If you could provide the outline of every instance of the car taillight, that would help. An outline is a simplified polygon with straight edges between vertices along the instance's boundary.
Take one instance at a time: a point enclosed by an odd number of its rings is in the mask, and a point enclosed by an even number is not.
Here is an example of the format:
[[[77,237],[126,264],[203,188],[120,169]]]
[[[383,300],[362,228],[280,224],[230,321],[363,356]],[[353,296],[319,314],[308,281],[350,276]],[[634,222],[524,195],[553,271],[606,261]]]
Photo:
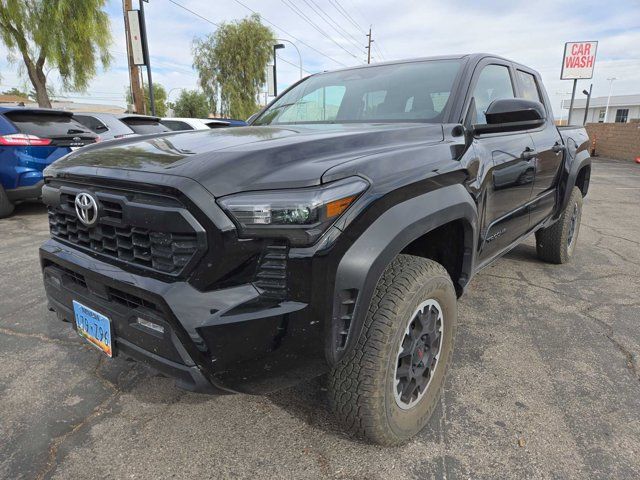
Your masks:
[[[43,138],[34,135],[24,134],[11,134],[9,135],[0,136],[0,145],[5,146],[45,146],[49,145],[52,141],[51,139]]]

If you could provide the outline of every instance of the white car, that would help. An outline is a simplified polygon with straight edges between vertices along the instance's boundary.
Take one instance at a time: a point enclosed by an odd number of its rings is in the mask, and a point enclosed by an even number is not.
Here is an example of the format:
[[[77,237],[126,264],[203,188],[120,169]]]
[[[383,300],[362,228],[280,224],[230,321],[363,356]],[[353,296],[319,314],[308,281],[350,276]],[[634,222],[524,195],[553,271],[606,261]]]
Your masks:
[[[187,118],[180,117],[176,118],[162,118],[161,123],[168,128],[174,131],[197,130],[204,130],[216,128],[229,127],[229,122],[219,120],[209,119]]]

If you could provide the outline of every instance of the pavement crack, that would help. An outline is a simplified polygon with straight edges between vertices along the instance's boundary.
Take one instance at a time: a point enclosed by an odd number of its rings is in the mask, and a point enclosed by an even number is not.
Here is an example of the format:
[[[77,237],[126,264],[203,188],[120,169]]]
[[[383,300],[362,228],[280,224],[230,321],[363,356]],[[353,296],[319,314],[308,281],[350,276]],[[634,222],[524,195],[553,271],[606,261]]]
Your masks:
[[[640,242],[635,240],[630,239],[625,237],[619,236],[614,235],[610,233],[605,233],[600,229],[591,225],[582,222],[581,225],[585,226],[592,229],[602,236],[607,237],[614,238],[626,241],[634,244],[640,246]]]
[[[106,412],[107,406],[116,399],[120,392],[116,391],[109,395],[106,399],[93,409],[91,413],[74,426],[68,431],[61,435],[53,439],[49,447],[49,453],[47,462],[43,468],[38,473],[35,477],[36,480],[43,480],[49,476],[54,471],[57,464],[56,460],[60,446],[81,429],[89,424],[93,420],[99,417]]]
[[[103,384],[105,382],[111,386],[112,393],[99,404],[84,418],[65,433],[53,439],[49,447],[49,453],[47,462],[34,478],[37,480],[43,480],[49,477],[53,472],[57,466],[57,458],[60,447],[74,435],[93,421],[108,412],[108,407],[114,403],[123,391],[100,375],[98,371],[102,363],[102,359],[100,359],[94,371]],[[132,366],[127,373],[131,372],[133,368]]]
[[[625,346],[620,341],[615,338],[613,326],[594,316],[588,312],[589,308],[588,306],[579,313],[592,320],[602,328],[604,336],[622,353],[626,361],[626,368],[629,369],[635,378],[640,381],[640,373],[635,355]]]
[[[71,346],[77,346],[78,344],[74,342],[65,340],[52,338],[42,334],[21,332],[5,328],[0,326],[0,334],[22,338],[36,339],[44,342],[49,343],[60,345]]]
[[[585,302],[585,299],[571,295],[565,292],[552,288],[537,284],[531,281],[524,276],[521,272],[517,272],[517,277],[505,276],[498,275],[491,273],[484,273],[480,274],[492,277],[506,280],[519,281],[528,285],[534,288],[542,289],[562,296],[568,297],[581,302]]]

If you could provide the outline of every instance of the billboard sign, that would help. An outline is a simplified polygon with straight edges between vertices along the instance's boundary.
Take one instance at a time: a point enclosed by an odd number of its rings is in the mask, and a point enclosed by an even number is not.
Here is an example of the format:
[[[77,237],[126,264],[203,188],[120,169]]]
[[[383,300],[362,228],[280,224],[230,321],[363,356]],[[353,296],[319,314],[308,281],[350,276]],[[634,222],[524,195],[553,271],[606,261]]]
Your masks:
[[[144,51],[143,48],[139,14],[139,10],[128,10],[127,12],[128,18],[129,34],[132,56],[134,65],[145,65]]]
[[[592,78],[595,63],[598,41],[585,41],[583,42],[569,42],[565,43],[565,47],[561,75],[562,80],[588,79]]]

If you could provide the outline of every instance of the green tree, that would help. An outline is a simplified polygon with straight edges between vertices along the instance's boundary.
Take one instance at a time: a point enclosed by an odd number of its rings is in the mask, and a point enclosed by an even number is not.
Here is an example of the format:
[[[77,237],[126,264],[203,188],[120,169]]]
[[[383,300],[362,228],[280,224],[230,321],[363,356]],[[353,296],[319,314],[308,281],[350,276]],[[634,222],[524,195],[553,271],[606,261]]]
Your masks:
[[[44,70],[57,69],[65,90],[86,91],[90,80],[95,76],[98,59],[104,68],[108,68],[111,58],[108,49],[111,42],[110,22],[107,14],[103,9],[107,0],[0,0],[0,41],[6,45],[12,55],[21,56],[29,79],[36,93],[36,99],[40,107],[50,107],[51,103],[47,88],[47,75]]]
[[[198,73],[200,85],[207,96],[213,111],[221,115],[236,118],[246,118],[258,110],[257,98],[264,83],[266,67],[272,56],[272,47],[275,41],[273,31],[262,24],[259,15],[252,15],[240,21],[232,23],[223,23],[215,32],[202,39],[194,39],[193,51],[194,57],[194,67]]]
[[[179,97],[173,105],[174,115],[177,117],[206,118],[210,112],[209,102],[205,93],[197,90],[182,90]]]
[[[167,106],[167,92],[163,85],[159,83],[153,83],[154,103],[155,104],[156,116],[162,117],[166,116]],[[151,104],[148,86],[144,84],[144,94],[146,111],[146,115],[151,115]],[[133,102],[130,91],[128,88],[126,92],[127,103],[132,104]],[[145,112],[136,112],[141,114]]]
[[[11,88],[11,89],[3,91],[2,94],[7,95],[12,95],[27,98],[28,100],[29,96],[29,93],[18,88],[14,87]]]

